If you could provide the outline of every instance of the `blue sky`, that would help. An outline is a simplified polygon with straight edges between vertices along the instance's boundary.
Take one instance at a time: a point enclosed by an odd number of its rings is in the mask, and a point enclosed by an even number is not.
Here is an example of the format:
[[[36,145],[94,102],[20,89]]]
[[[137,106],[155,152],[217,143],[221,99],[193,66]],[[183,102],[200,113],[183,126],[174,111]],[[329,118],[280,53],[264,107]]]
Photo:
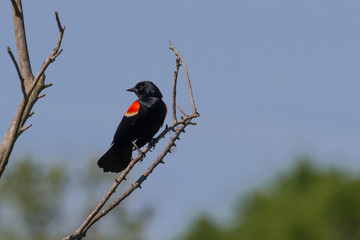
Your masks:
[[[64,51],[47,72],[47,81],[55,84],[44,92],[48,95],[36,104],[34,116],[27,121],[34,126],[21,136],[14,149],[12,159],[29,154],[40,161],[63,161],[79,166],[101,155],[108,147],[114,132],[126,109],[137,98],[124,90],[143,80],[154,81],[160,88],[169,107],[171,103],[171,88],[175,59],[168,47],[169,39],[181,53],[189,69],[196,101],[201,116],[196,127],[190,127],[175,151],[167,159],[168,164],[159,167],[144,185],[143,189],[132,196],[128,202],[134,210],[150,204],[155,205],[156,215],[146,231],[149,239],[168,239],[190,224],[190,219],[201,211],[225,218],[231,211],[231,207],[239,194],[261,184],[293,164],[296,156],[307,153],[323,165],[334,165],[349,169],[359,170],[360,114],[358,106],[360,99],[360,1],[311,0],[297,1],[282,0],[196,1],[50,1],[40,0],[35,3],[23,2],[33,72],[36,73],[55,45],[58,34],[53,11],[58,11],[62,22],[67,26],[62,46]],[[0,6],[0,69],[1,75],[0,100],[0,134],[4,134],[21,100],[21,92],[16,73],[6,51],[8,45],[16,52],[12,23],[10,1],[1,1]],[[190,110],[183,72],[178,100],[183,108]],[[137,167],[139,172],[146,167],[144,163]],[[170,114],[166,121],[172,122]]]

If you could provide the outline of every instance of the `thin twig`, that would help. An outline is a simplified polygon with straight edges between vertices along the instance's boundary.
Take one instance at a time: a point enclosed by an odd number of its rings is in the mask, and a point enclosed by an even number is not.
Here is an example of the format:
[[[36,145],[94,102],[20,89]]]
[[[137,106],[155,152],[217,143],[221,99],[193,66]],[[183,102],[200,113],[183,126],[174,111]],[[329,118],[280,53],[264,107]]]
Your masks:
[[[34,90],[33,89],[37,83],[44,74],[46,70],[51,63],[55,61],[55,59],[59,56],[63,49],[59,50],[61,45],[64,33],[66,26],[61,27],[61,25],[58,13],[56,11],[55,14],[57,22],[57,23],[59,30],[59,35],[56,46],[55,47],[50,55],[42,65],[39,72],[35,78],[34,81],[35,82],[32,89],[30,90]]]
[[[55,11],[55,14],[58,27],[59,31],[62,32],[65,30],[65,26],[63,27],[62,28],[62,24],[61,24],[59,16],[57,11]]]
[[[43,89],[45,89],[52,86],[54,84],[50,83],[49,84],[45,84],[43,85]]]
[[[20,128],[18,133],[18,137],[19,136],[26,130],[32,126],[32,124],[29,125],[25,127]]]
[[[20,69],[14,56],[9,46],[7,46],[7,49],[8,53],[10,56],[15,66],[16,70],[18,74],[19,80],[20,78],[21,87],[23,94],[24,98],[26,98],[26,93],[25,89],[24,78],[22,77]]]
[[[176,109],[175,107],[176,103],[176,94],[177,82],[178,74],[180,66],[180,60],[178,57],[176,60],[176,67],[174,71],[174,75],[173,92],[172,106],[173,116],[173,121],[176,122],[177,122]]]
[[[175,55],[180,59],[180,62],[184,69],[187,81],[188,87],[189,92],[192,106],[193,113],[197,113],[197,111],[194,100],[191,84],[189,75],[186,64],[184,62],[178,50],[172,45],[171,41],[169,41],[170,47],[169,47],[173,52],[174,50]]]
[[[176,104],[176,106],[182,114],[186,117],[188,117],[188,115],[182,110],[178,104]]]

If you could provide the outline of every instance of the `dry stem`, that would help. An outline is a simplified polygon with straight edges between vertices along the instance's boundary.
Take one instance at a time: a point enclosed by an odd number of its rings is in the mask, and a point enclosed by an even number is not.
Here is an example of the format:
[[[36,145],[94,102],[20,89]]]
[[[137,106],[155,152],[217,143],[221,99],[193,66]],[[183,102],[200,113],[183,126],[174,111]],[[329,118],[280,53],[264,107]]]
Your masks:
[[[168,48],[172,50],[173,52],[174,50],[175,55],[179,58],[180,62],[184,69],[187,81],[188,87],[189,92],[192,106],[193,113],[197,113],[197,110],[195,104],[192,90],[191,83],[189,75],[186,64],[184,62],[178,50],[172,45],[171,41],[169,41],[170,47]]]
[[[60,48],[65,28],[61,26],[60,20],[57,12],[55,12],[57,24],[60,32],[56,45],[49,57],[45,61],[35,79],[32,73],[28,50],[26,40],[22,5],[20,0],[12,0],[14,26],[17,48],[19,62],[19,66],[16,61],[16,60],[9,47],[7,48],[10,56],[14,64],[19,77],[23,94],[23,98],[19,107],[11,123],[0,144],[0,177],[2,176],[7,164],[13,148],[18,137],[32,125],[24,127],[26,120],[34,114],[31,110],[37,100],[45,96],[46,95],[39,95],[42,90],[52,85],[50,84],[44,84],[45,80],[45,71],[50,64],[55,61],[56,57],[63,51]]]

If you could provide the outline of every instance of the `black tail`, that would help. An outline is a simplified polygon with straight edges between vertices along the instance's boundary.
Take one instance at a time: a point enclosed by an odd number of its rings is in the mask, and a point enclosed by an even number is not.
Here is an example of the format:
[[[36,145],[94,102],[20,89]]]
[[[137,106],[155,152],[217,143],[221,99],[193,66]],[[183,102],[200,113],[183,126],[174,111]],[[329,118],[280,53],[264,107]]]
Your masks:
[[[97,163],[100,168],[103,168],[104,173],[105,172],[115,172],[117,173],[122,171],[127,167],[131,160],[132,152],[132,148],[133,146],[131,142],[129,143],[114,143],[106,153],[99,159]]]

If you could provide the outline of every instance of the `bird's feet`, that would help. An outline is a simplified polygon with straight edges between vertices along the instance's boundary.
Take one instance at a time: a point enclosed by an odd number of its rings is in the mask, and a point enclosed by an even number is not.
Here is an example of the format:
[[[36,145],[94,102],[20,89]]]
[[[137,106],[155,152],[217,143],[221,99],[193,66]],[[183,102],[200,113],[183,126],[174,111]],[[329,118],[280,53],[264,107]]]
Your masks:
[[[149,141],[148,145],[149,151],[151,151],[155,149],[155,145],[159,142],[155,139],[157,138],[153,138]]]
[[[141,155],[140,161],[142,161],[146,156],[146,154],[142,151],[141,150],[136,144],[133,140],[132,143],[137,151],[138,151],[138,154]]]

